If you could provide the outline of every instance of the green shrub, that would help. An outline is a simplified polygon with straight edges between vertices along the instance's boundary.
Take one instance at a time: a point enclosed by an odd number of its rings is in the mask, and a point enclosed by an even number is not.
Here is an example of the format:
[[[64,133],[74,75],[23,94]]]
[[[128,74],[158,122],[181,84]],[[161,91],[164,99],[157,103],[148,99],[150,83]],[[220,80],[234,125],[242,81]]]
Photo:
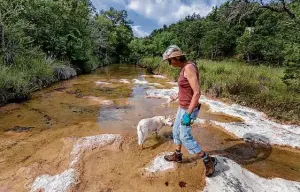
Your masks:
[[[289,61],[291,62],[288,62],[285,72],[285,74],[283,78],[284,83],[292,90],[295,92],[300,93],[300,61],[293,61],[295,62]]]
[[[76,71],[69,66],[65,66],[63,62],[51,59],[46,59],[41,55],[36,55],[36,57],[29,57],[19,56],[15,58],[13,65],[7,66],[0,62],[0,104],[3,104],[11,100],[22,100],[28,97],[31,92],[38,90],[56,81],[63,79],[67,79],[71,77],[76,75]]]

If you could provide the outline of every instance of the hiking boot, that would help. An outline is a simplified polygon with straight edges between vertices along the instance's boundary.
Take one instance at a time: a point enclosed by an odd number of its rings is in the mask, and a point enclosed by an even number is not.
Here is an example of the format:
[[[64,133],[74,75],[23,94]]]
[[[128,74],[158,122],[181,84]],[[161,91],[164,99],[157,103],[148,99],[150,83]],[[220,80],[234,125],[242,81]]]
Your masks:
[[[174,154],[169,155],[165,155],[164,158],[166,161],[175,161],[179,163],[182,162],[182,153],[178,152],[180,153],[177,152],[172,153]]]
[[[208,155],[207,154],[207,158],[203,159],[204,164],[206,169],[206,175],[207,177],[211,177],[214,174],[215,170],[215,166],[217,163],[217,162],[216,158],[212,157]]]

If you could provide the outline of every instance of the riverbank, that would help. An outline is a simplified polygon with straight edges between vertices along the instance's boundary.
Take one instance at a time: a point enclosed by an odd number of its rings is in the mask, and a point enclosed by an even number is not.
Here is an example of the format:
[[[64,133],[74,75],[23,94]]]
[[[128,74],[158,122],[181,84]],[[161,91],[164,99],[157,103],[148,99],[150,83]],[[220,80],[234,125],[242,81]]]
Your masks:
[[[83,73],[88,73],[94,70],[98,65],[94,65],[89,69],[83,69],[74,65],[69,64],[58,61],[42,60],[37,59],[36,61],[32,61],[31,65],[17,66],[8,66],[0,65],[0,106],[13,102],[20,102],[28,99],[34,91],[40,90],[53,84],[57,82],[69,79]]]
[[[288,123],[300,124],[300,98],[299,94],[289,90],[282,80],[283,76],[283,68],[275,68],[264,66],[251,66],[244,63],[229,61],[224,61],[218,62],[206,60],[197,60],[197,65],[200,71],[201,79],[201,90],[205,92],[209,96],[223,99],[238,103],[242,105],[252,107],[264,112],[271,118]],[[140,61],[141,64],[156,74],[163,74],[176,80],[179,74],[178,70],[166,64],[161,64],[161,58],[145,58]]]

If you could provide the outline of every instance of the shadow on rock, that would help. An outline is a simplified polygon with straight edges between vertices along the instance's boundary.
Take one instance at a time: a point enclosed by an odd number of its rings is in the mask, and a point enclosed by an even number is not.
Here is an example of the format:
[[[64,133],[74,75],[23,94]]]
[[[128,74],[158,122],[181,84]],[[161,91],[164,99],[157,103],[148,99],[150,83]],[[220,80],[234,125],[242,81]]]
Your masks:
[[[266,159],[271,155],[272,151],[272,146],[268,143],[270,143],[269,139],[262,135],[250,133],[248,133],[243,136],[245,142],[241,142],[240,139],[237,139],[238,143],[230,147],[224,149],[218,150],[210,151],[207,153],[223,156],[231,159],[238,163],[243,165],[252,164]],[[235,140],[230,140],[230,142],[235,142]]]
[[[165,136],[154,136],[151,138],[147,139],[147,147],[142,148],[145,149],[153,149],[151,150],[155,149],[166,142],[167,142],[167,138],[166,140]]]
[[[226,164],[226,159],[217,156],[222,156],[231,159],[239,164],[244,165],[252,164],[267,159],[271,155],[272,151],[272,147],[269,143],[269,139],[259,134],[254,134],[248,133],[244,135],[244,139],[235,139],[227,140],[227,142],[240,142],[235,144],[230,147],[223,149],[211,151],[207,151],[208,154],[215,155],[217,160],[216,171],[212,177],[217,176],[231,168]],[[196,161],[202,159],[198,156],[192,156],[194,157],[184,158],[182,162],[183,164],[192,163]]]

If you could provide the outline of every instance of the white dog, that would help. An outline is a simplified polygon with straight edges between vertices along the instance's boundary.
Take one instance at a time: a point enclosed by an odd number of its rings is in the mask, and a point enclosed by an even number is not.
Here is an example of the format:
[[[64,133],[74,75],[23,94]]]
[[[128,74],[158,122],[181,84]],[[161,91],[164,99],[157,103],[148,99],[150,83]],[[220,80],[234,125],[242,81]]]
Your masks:
[[[156,116],[152,118],[143,119],[139,122],[137,126],[138,144],[142,146],[143,149],[143,144],[146,140],[148,137],[150,133],[157,133],[163,126],[168,125],[172,126],[173,124],[172,120],[170,116]]]

